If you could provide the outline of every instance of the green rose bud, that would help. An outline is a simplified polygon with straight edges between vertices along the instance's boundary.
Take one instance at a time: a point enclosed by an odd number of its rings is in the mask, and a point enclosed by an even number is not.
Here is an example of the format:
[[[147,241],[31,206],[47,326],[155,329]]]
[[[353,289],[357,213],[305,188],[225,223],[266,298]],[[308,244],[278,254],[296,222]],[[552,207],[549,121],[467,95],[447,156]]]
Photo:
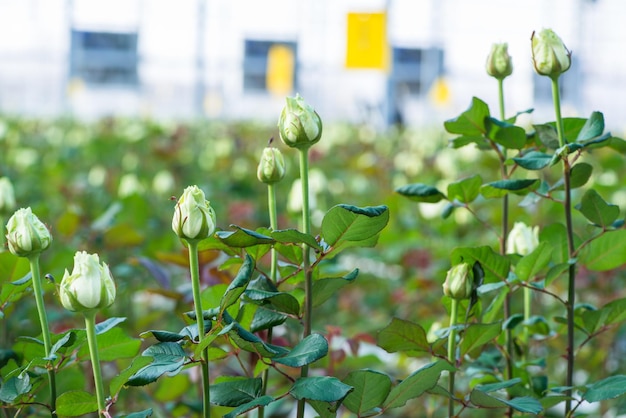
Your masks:
[[[486,66],[486,70],[489,75],[497,79],[501,80],[512,74],[513,69],[512,60],[508,53],[508,43],[502,43],[500,44],[493,44],[491,51],[487,59]]]
[[[446,279],[443,285],[443,290],[445,295],[457,300],[470,299],[473,288],[473,275],[472,266],[468,263],[462,263],[452,267],[448,272]]]
[[[178,201],[175,210],[172,222],[172,229],[181,239],[188,240],[201,240],[214,234],[216,227],[216,218],[215,213],[210,204],[205,198],[205,193],[196,186],[190,186],[185,189],[183,194]]]
[[[0,177],[0,214],[9,214],[14,210],[16,205],[13,185],[10,180],[6,177]]]
[[[529,254],[536,249],[539,244],[538,233],[539,231],[537,226],[531,228],[522,222],[516,222],[509,234],[507,240],[507,252],[517,254],[524,256]]]
[[[114,281],[109,268],[107,264],[101,263],[97,254],[89,254],[83,251],[75,253],[74,260],[74,266],[71,274],[66,270],[59,288],[59,294],[62,305],[69,311],[82,312],[108,307],[113,303],[116,295],[116,290]]]
[[[28,257],[38,254],[49,247],[52,240],[52,236],[46,227],[32,212],[31,207],[20,209],[14,213],[7,223],[7,239],[9,250],[15,255],[21,257]]]
[[[282,180],[286,172],[284,159],[282,153],[276,148],[270,147],[266,147],[263,151],[257,171],[257,176],[260,181],[267,184],[272,184]]]
[[[571,65],[571,53],[566,47],[558,35],[549,29],[544,29],[538,34],[533,33],[531,38],[532,50],[532,57],[534,66],[537,73],[554,79],[559,77],[563,73],[569,69]]]
[[[322,131],[322,123],[320,117],[311,106],[310,106],[297,94],[295,98],[286,97],[287,104],[282,111],[279,120],[278,125],[280,136],[283,141],[286,145],[300,149],[307,149],[320,140]]]

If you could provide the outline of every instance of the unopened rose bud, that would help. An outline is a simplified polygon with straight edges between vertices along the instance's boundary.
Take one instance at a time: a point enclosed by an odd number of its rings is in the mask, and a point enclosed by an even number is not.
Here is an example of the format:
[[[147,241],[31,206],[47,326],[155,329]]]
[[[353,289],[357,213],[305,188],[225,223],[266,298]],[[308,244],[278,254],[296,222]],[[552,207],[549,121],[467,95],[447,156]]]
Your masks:
[[[537,226],[531,228],[522,222],[516,222],[509,234],[507,240],[507,252],[524,256],[529,254],[536,249],[539,244],[538,235],[539,231]]]
[[[31,207],[20,209],[14,213],[7,223],[7,234],[6,236],[10,252],[19,257],[29,257],[38,254],[49,247],[52,240],[52,236],[47,228],[32,212]]]
[[[486,66],[486,70],[489,75],[497,79],[501,80],[512,74],[513,69],[512,60],[508,53],[508,44],[504,43],[493,44],[491,51],[487,59]]]
[[[553,79],[557,78],[563,73],[569,69],[571,65],[571,52],[565,46],[563,42],[557,34],[549,29],[544,29],[536,35],[534,32],[531,38],[532,50],[532,56],[534,67],[538,74],[547,76]]]
[[[13,185],[10,180],[6,177],[0,177],[0,215],[8,214],[14,211],[16,205]]]
[[[97,254],[89,254],[83,251],[75,253],[74,260],[74,266],[71,274],[66,270],[63,278],[60,284],[59,291],[60,300],[65,309],[76,312],[83,312],[92,310],[105,308],[109,306],[114,302],[116,294],[115,284],[108,266],[106,263],[101,263]]]
[[[287,104],[282,111],[279,120],[278,125],[280,136],[283,141],[286,145],[300,149],[307,149],[320,140],[322,131],[322,123],[319,116],[312,107],[305,102],[298,93],[295,98],[287,97],[286,100]]]
[[[172,222],[172,230],[182,239],[187,240],[198,241],[213,235],[216,229],[216,218],[215,213],[209,202],[205,198],[205,193],[196,186],[190,186],[185,189],[183,194],[177,202]]]
[[[443,287],[444,294],[456,300],[470,299],[473,288],[473,275],[472,266],[468,263],[462,263],[452,267],[448,272]]]
[[[271,147],[267,147],[263,150],[260,162],[257,169],[257,176],[260,181],[267,184],[272,184],[282,180],[286,172],[284,159],[282,153],[277,148]]]

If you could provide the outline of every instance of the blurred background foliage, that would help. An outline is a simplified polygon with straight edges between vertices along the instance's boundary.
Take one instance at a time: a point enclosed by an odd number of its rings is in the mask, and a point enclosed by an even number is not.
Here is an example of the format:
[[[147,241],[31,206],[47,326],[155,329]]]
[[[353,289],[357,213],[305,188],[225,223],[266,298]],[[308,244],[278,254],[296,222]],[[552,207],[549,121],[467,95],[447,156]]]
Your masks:
[[[54,239],[51,248],[42,254],[42,270],[59,281],[77,249],[98,253],[111,267],[118,286],[118,300],[102,315],[128,317],[122,327],[134,338],[147,329],[180,330],[187,322],[182,313],[190,310],[191,298],[184,248],[170,228],[175,201],[187,185],[197,184],[205,192],[217,214],[219,228],[228,229],[231,223],[251,229],[269,226],[266,208],[266,186],[256,179],[256,169],[261,152],[270,139],[283,151],[288,165],[286,178],[277,185],[279,228],[299,227],[300,210],[290,191],[298,176],[297,154],[282,145],[275,126],[257,123],[214,121],[181,122],[112,118],[88,122],[71,119],[33,119],[5,116],[0,118],[0,175],[9,177],[15,186],[18,207],[29,206],[51,230]],[[390,207],[391,219],[375,248],[348,251],[333,261],[337,270],[361,269],[359,278],[316,312],[314,328],[331,338],[331,352],[325,366],[342,378],[348,370],[364,367],[387,370],[399,366],[405,370],[415,370],[414,359],[401,359],[391,364],[378,350],[353,356],[360,344],[375,343],[376,333],[395,316],[419,323],[428,331],[438,328],[447,316],[441,289],[452,249],[459,246],[496,245],[501,200],[481,200],[471,207],[482,220],[495,226],[491,230],[463,209],[456,209],[446,220],[441,217],[444,204],[418,205],[394,193],[395,188],[410,183],[426,183],[444,190],[449,182],[479,173],[485,181],[500,179],[495,155],[468,146],[458,151],[447,147],[448,136],[440,126],[418,130],[395,128],[380,133],[364,125],[325,125],[322,140],[311,149],[311,180],[314,232],[325,212],[339,202],[363,207],[384,204]],[[602,149],[583,159],[594,166],[594,175],[587,186],[575,190],[574,203],[588,186],[596,189],[606,200],[626,208],[625,157],[610,149]],[[578,358],[587,373],[626,372],[626,328],[598,337],[583,348]],[[598,306],[626,294],[623,284],[626,272],[622,269],[600,273],[580,272],[578,287],[583,301]],[[37,335],[37,322],[33,299],[25,297],[2,320],[2,346],[11,346],[19,335]],[[525,197],[511,196],[511,222],[518,220],[544,228],[563,216],[558,204],[521,205]],[[219,267],[225,258],[214,252],[201,253],[202,279],[205,285],[228,283],[233,272]],[[51,283],[46,294],[53,332],[58,333],[72,327],[80,327],[79,318],[61,309]],[[163,387],[165,378],[153,386],[151,396],[165,403],[178,399],[188,388],[187,376],[175,376],[178,385]],[[559,304],[537,294],[535,301],[546,318],[563,315]],[[128,402],[142,404],[150,401],[141,389],[129,389]],[[561,368],[562,340],[544,346],[553,348],[554,368]],[[184,416],[192,406],[177,403],[172,416]],[[122,360],[104,379],[114,377],[129,361]],[[577,230],[588,228],[582,216],[575,216]],[[82,380],[82,373],[67,371],[74,379]],[[566,283],[554,282],[557,290]],[[546,169],[540,175],[552,175]]]

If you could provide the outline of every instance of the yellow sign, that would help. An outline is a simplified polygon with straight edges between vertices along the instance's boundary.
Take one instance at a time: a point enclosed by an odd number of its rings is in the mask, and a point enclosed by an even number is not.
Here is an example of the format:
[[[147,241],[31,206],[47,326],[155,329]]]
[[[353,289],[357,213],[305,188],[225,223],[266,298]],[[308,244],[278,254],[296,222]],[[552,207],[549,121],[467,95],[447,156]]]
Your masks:
[[[271,46],[268,52],[266,74],[266,86],[268,91],[273,94],[279,96],[289,95],[293,89],[293,85],[295,64],[295,60],[293,50],[287,46],[279,44]]]
[[[389,66],[389,48],[387,40],[386,19],[386,15],[383,11],[379,13],[348,13],[347,20],[347,41],[346,68],[375,69],[387,70]]]

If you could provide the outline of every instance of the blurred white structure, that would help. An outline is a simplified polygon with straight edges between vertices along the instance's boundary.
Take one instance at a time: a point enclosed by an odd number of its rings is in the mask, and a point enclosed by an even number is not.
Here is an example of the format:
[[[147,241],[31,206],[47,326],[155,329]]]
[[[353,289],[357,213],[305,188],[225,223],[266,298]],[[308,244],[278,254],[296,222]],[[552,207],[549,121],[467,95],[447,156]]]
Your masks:
[[[549,82],[533,74],[530,53],[530,33],[548,26],[556,31],[573,52],[573,66],[563,77],[563,104],[567,115],[587,116],[593,110],[603,110],[609,128],[623,130],[626,105],[626,56],[622,51],[626,36],[626,2],[619,0],[361,0],[0,0],[0,112],[46,115],[70,114],[83,117],[125,114],[158,117],[195,117],[276,120],[286,95],[298,92],[315,107],[326,121],[343,120],[381,125],[399,120],[410,125],[439,124],[468,106],[472,96],[479,96],[496,108],[496,83],[485,74],[484,63],[493,42],[508,42],[515,73],[505,81],[507,109],[510,113],[535,107],[534,118],[542,122],[552,118]],[[371,48],[360,44],[378,40],[376,21],[358,21],[369,13],[385,13],[382,40],[388,48],[389,65],[349,69],[348,48]],[[363,13],[356,18],[349,41],[348,14]]]

